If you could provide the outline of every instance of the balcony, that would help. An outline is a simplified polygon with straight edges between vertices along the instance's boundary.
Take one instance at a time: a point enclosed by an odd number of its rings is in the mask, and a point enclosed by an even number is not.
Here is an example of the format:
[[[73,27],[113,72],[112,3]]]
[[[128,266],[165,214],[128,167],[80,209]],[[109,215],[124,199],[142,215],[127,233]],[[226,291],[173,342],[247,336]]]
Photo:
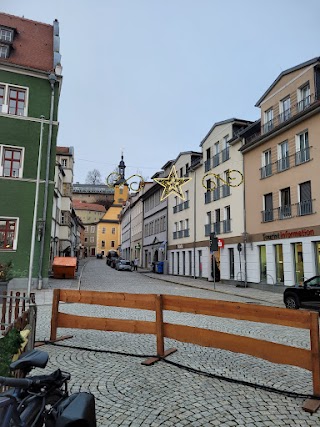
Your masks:
[[[229,147],[228,147],[224,149],[223,149],[221,153],[222,157],[222,162],[224,162],[228,160],[230,158],[229,153]]]
[[[308,148],[303,149],[300,151],[296,152],[295,157],[295,164],[298,165],[306,162],[310,160],[310,147],[306,147]]]
[[[292,217],[292,205],[283,205],[285,206],[281,206],[277,209],[279,210],[278,217],[280,220],[287,219]]]
[[[211,168],[211,160],[209,159],[207,159],[204,163],[205,172],[208,172]]]
[[[189,237],[190,233],[189,235],[189,228],[187,229],[181,230],[173,232],[173,238],[174,240],[180,238]]]
[[[173,213],[176,213],[188,208],[189,208],[189,200],[187,200],[173,207]]]
[[[271,163],[266,165],[261,168],[260,167],[261,175],[261,179],[267,178],[267,177],[272,175],[272,165]]]
[[[306,200],[297,204],[297,215],[300,216],[309,215],[313,213],[313,211],[312,200]]]
[[[279,114],[278,118],[278,122],[281,123],[282,123],[290,119],[291,117],[291,110],[290,108],[284,111],[280,114]]]
[[[287,153],[286,156],[282,157],[281,159],[277,160],[277,171],[280,172],[285,171],[283,170],[289,169],[290,165],[289,157],[289,153]]]
[[[311,95],[309,95],[296,104],[296,108],[298,112],[301,112],[310,106],[311,102]]]
[[[222,190],[222,197],[226,197],[230,195],[230,186],[225,184],[226,185],[223,185],[221,186]]]
[[[217,223],[216,221],[213,225],[213,231],[216,235],[220,234],[221,227],[220,226],[221,222],[219,220]]]
[[[219,157],[219,153],[215,154],[217,155],[214,155],[212,159],[213,163],[213,167],[215,167],[219,165],[220,163]]]
[[[270,210],[266,210],[261,212],[262,214],[262,222],[270,222],[274,220],[274,216],[273,209],[268,209]]]
[[[183,209],[188,209],[189,207],[189,200],[187,200],[183,202]]]
[[[269,121],[264,124],[262,128],[263,132],[263,134],[265,134],[271,131],[272,129],[273,131],[274,125],[274,121],[273,119]]]

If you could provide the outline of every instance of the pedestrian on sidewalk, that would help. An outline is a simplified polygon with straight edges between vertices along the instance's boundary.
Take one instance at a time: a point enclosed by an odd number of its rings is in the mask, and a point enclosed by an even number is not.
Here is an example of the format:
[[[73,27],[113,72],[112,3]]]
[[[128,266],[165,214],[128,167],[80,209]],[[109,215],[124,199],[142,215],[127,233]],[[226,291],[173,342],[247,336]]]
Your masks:
[[[138,258],[135,258],[133,263],[134,265],[134,271],[137,271],[138,266],[138,262],[139,262]]]

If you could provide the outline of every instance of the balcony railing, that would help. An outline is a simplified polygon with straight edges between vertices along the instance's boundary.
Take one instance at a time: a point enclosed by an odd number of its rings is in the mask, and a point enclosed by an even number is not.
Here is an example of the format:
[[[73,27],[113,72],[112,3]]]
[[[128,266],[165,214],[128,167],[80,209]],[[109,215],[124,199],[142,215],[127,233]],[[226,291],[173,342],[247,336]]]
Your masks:
[[[185,209],[189,208],[189,200],[187,200],[183,202],[183,208]]]
[[[286,156],[282,157],[281,159],[277,160],[277,171],[280,172],[285,170],[289,168],[290,166],[289,158],[289,154],[287,152]]]
[[[310,148],[308,147],[304,149],[303,149],[300,151],[296,152],[295,157],[295,164],[298,165],[302,163],[304,163],[310,160]]]
[[[173,232],[173,239],[183,238],[185,237],[189,237],[190,233],[189,235],[189,227],[188,229],[180,230]]]
[[[270,222],[274,220],[274,216],[273,209],[268,209],[270,210],[266,210],[262,211],[262,222]]]
[[[220,222],[215,222],[213,225],[213,231],[216,235],[220,234],[221,227],[220,226],[221,222],[219,221]]]
[[[207,159],[204,163],[205,172],[208,172],[211,168],[211,160],[209,159]]]
[[[183,202],[174,206],[173,209],[173,213],[176,213],[188,208],[189,208],[189,200],[187,200]]]
[[[213,163],[213,167],[215,167],[219,165],[220,163],[219,157],[219,153],[215,154],[217,155],[214,155],[212,159]]]
[[[264,166],[260,169],[261,173],[261,179],[263,179],[267,177],[272,175],[272,164],[271,163]]]
[[[308,215],[313,213],[313,211],[312,200],[306,200],[297,204],[297,215],[300,216]]]
[[[211,224],[206,224],[205,227],[205,236],[209,236],[211,232]]]
[[[250,136],[246,141],[247,144],[252,143],[258,139],[263,135],[273,130],[276,130],[278,126],[282,125],[307,109],[316,103],[320,103],[318,97],[313,94],[311,94],[296,104],[292,106],[289,111],[287,110],[281,114],[280,114],[275,118],[261,125],[261,130],[253,135]],[[274,106],[274,110],[278,108],[278,106]]]
[[[173,239],[177,239],[178,237],[178,232],[176,231],[174,232],[173,233]]]
[[[211,191],[207,191],[205,194],[205,204],[207,204],[211,202]]]
[[[230,186],[225,184],[226,185],[222,185],[222,197],[226,197],[230,195]]]
[[[292,214],[292,205],[283,205],[285,206],[281,206],[277,209],[279,209],[279,219],[284,219],[291,218]]]
[[[230,158],[229,153],[229,147],[227,147],[221,151],[222,157],[222,162],[224,162],[228,160]]]
[[[220,187],[216,187],[213,191],[213,201],[219,200],[220,198]]]
[[[231,219],[227,219],[223,221],[223,233],[226,233],[231,232]]]

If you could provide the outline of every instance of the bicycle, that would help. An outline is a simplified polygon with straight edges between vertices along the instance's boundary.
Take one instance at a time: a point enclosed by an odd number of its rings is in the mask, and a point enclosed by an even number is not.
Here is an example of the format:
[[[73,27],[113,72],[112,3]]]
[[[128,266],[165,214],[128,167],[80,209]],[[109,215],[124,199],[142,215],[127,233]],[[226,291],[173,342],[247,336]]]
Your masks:
[[[0,393],[0,427],[96,427],[95,403],[93,394],[83,392],[75,393],[69,396],[68,387],[67,383],[70,379],[70,374],[59,369],[48,375],[31,376],[23,378],[0,377],[0,385],[12,388],[4,392]],[[10,365],[11,370],[20,370],[25,377],[34,367],[41,368],[45,368],[49,357],[47,353],[37,350],[32,350],[21,357]]]

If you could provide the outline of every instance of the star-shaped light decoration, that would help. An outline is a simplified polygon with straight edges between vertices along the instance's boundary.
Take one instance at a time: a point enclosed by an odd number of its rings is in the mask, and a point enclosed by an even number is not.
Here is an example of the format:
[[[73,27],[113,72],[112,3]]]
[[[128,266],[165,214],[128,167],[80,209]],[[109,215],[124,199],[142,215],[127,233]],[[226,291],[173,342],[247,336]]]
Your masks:
[[[182,191],[182,186],[191,180],[191,178],[179,178],[176,171],[175,166],[173,166],[167,178],[154,178],[154,180],[162,186],[164,187],[164,188],[160,201],[162,201],[167,198],[170,194],[175,194],[180,198],[185,201],[185,197]]]

